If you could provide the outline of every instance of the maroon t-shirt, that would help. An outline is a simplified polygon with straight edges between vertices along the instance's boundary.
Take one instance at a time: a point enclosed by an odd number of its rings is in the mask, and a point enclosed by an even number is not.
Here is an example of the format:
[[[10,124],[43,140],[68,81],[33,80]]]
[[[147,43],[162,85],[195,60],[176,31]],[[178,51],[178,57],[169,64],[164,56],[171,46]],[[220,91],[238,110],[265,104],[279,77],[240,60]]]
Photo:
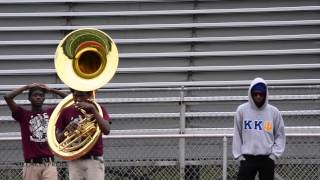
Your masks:
[[[41,112],[34,113],[21,107],[18,107],[17,111],[12,113],[13,118],[20,123],[22,141],[23,153],[25,159],[29,159],[39,157],[54,157],[48,145],[47,140],[47,129],[50,116],[54,109],[55,108],[50,108],[46,109]]]
[[[56,124],[56,128],[60,130],[64,130],[69,123],[74,121],[76,122],[80,121],[80,117],[82,118],[85,116],[73,105],[72,105],[68,107],[64,109],[63,109],[58,119]],[[86,155],[102,156],[103,154],[103,146],[102,135],[101,133],[96,143],[93,147]],[[110,123],[111,122],[108,114],[104,107],[101,107],[103,114],[103,118]]]

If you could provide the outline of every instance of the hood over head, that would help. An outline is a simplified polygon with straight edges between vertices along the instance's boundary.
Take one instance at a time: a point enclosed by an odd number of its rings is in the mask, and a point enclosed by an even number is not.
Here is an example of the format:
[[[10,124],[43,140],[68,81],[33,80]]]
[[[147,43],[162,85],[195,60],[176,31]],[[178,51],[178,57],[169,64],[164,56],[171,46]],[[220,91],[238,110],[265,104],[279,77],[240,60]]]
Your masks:
[[[258,77],[253,80],[252,81],[249,88],[248,93],[248,99],[251,106],[258,109],[258,107],[257,106],[254,102],[252,95],[252,92],[255,91],[259,91],[266,94],[265,101],[264,103],[259,109],[263,109],[268,103],[268,88],[267,84],[265,80],[259,77]]]

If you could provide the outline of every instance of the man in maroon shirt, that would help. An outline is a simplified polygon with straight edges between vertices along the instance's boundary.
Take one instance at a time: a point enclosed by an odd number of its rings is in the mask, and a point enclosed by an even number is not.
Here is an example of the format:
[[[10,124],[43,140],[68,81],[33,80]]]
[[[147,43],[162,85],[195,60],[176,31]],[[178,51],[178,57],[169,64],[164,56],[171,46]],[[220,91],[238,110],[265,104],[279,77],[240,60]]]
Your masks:
[[[23,153],[25,161],[23,169],[23,176],[24,180],[40,180],[44,179],[49,180],[57,180],[57,169],[54,163],[54,159],[47,142],[47,128],[49,119],[52,112],[55,108],[50,108],[44,109],[42,106],[45,99],[45,93],[50,92],[58,95],[63,98],[67,95],[62,92],[55,89],[50,88],[43,84],[32,83],[34,84],[27,85],[14,90],[5,95],[4,98],[10,109],[12,113],[12,117],[19,122],[21,130],[22,143]],[[29,90],[28,99],[31,103],[31,110],[28,110],[16,104],[14,98],[26,90]]]
[[[90,99],[94,98],[93,97],[93,91],[85,92],[75,90],[71,89],[75,103],[72,105],[63,109],[60,115],[56,125],[57,129],[57,138],[60,143],[64,138],[65,138],[63,134],[66,130],[71,131],[75,130],[77,128],[79,120],[85,116],[80,110],[81,109],[85,110],[87,114],[92,114],[103,134],[108,135],[110,132],[110,126],[111,122],[108,114],[106,110],[102,107],[103,116],[100,115],[97,109]],[[72,180],[86,179],[87,180],[91,179],[98,180],[104,180],[105,170],[104,162],[103,157],[103,146],[102,135],[100,134],[99,138],[96,143],[90,151],[86,154],[78,159],[74,160],[68,162],[69,175],[69,179]]]

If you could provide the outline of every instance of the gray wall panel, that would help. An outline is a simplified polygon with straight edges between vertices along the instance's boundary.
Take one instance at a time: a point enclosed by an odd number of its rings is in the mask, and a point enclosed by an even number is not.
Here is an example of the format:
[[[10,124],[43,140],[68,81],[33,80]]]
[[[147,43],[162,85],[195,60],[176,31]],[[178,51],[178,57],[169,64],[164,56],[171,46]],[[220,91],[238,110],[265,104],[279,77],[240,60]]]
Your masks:
[[[124,104],[110,104],[106,105],[107,109],[108,109],[109,113],[113,113],[117,114],[122,113],[173,113],[180,112],[180,108],[178,104],[179,103],[128,103]]]
[[[61,17],[62,18],[49,18],[45,17],[39,18],[41,17],[36,17],[34,18],[12,18],[0,19],[0,27],[8,27],[12,26],[15,27],[34,26],[62,26],[67,24],[65,18]]]
[[[56,84],[57,82],[56,76],[49,76],[43,75],[40,75],[36,76],[18,76],[20,77],[14,76],[0,76],[0,82],[3,84],[10,85],[14,85],[19,84],[17,85],[24,84],[30,84],[36,82],[48,84]]]
[[[238,105],[242,104],[243,103],[247,101],[236,101],[232,102],[228,101],[229,102],[205,102],[196,104],[196,103],[193,104],[188,106],[190,112],[201,112],[203,111],[206,112],[233,112],[237,109]],[[288,111],[293,109],[298,110],[314,110],[318,109],[318,101],[310,100],[284,100],[282,101],[270,101],[270,105],[271,104],[277,107],[281,111]]]
[[[0,40],[3,41],[14,41],[33,40],[58,40],[62,39],[65,35],[63,32],[53,31],[39,31],[41,32],[34,31],[16,32],[8,31],[4,31],[0,33]],[[1,45],[0,48],[2,48]]]
[[[198,3],[199,8],[219,8],[223,9],[236,8],[252,8],[275,7],[299,6],[314,5],[319,5],[319,1],[315,0],[302,1],[300,0],[285,0],[277,1],[279,0],[269,1],[259,0],[239,1],[226,0],[224,1],[212,1],[208,0],[210,1],[204,1],[200,3]]]
[[[214,42],[210,43],[195,43],[194,48],[195,51],[237,51],[268,50],[272,50],[277,49],[275,50],[298,49],[306,49],[319,48],[320,40],[301,40],[276,41],[278,40],[270,41],[246,42],[232,42],[218,43]]]
[[[122,74],[115,76],[112,80],[112,82],[118,82],[116,83],[127,82],[168,82],[183,81],[187,81],[187,74],[181,73],[156,73],[146,74],[141,73],[133,75],[131,74]]]
[[[187,9],[193,9],[194,5],[194,2],[177,2],[171,1],[173,2],[129,2],[109,3],[79,3],[72,6],[75,11],[98,11],[96,12],[103,11],[111,12],[114,11],[152,11],[165,10],[169,10],[182,9],[180,10]]]
[[[283,64],[287,64],[285,63],[291,64],[308,63],[312,64],[313,63],[319,63],[320,59],[318,54],[313,54],[315,55],[285,55],[263,56],[251,56],[229,57],[200,57],[194,58],[194,65],[203,66],[207,65],[210,66],[223,66],[231,64],[236,65],[250,64],[253,65],[264,65]]]
[[[191,51],[191,45],[186,43],[169,43],[171,44],[163,43],[150,43],[146,44],[120,44],[118,45],[118,49],[120,53],[150,53],[169,52],[187,52]],[[170,65],[171,64],[166,64],[166,66]]]
[[[8,55],[12,54],[17,55],[52,55],[55,53],[57,45],[53,46],[37,45],[30,45],[26,46],[26,45],[24,46],[4,46],[0,48],[0,54],[3,55]]]
[[[38,3],[34,4],[1,4],[0,8],[0,12],[3,13],[8,13],[21,12],[21,13],[25,12],[25,13],[29,12],[33,13],[34,12],[61,12],[68,11],[69,9],[68,5],[65,3]]]
[[[242,71],[220,72],[209,72],[193,73],[192,78],[192,80],[199,81],[217,80],[215,81],[223,80],[225,81],[230,80],[240,80],[253,79],[256,77],[261,77],[265,79],[273,80],[280,79],[293,79],[318,78],[319,74],[319,70],[311,70],[305,69],[307,70],[288,70],[282,71],[284,70],[270,71]]]
[[[188,16],[175,16],[171,15],[173,16],[152,16],[132,17],[92,17],[72,18],[70,20],[70,24],[75,25],[128,25],[149,24],[165,24],[186,23],[192,23],[192,15]]]
[[[212,36],[223,36],[221,37],[228,36],[246,36],[250,35],[252,36],[265,35],[288,34],[286,35],[295,34],[318,34],[319,30],[320,30],[320,26],[316,25],[312,26],[311,25],[309,26],[301,26],[281,27],[247,27],[239,28],[241,27],[233,28],[225,28],[207,29],[209,28],[198,29],[196,32],[197,36],[201,37]]]
[[[276,13],[272,12],[266,13],[242,13],[222,14],[197,15],[197,22],[205,23],[216,22],[249,22],[270,21],[286,21],[299,20],[318,19],[319,15],[317,11],[313,11],[309,12],[302,11],[300,12],[280,12]]]
[[[136,59],[138,58],[122,59],[120,57],[119,66],[120,67],[124,68],[131,67],[165,67],[169,65],[174,67],[175,66],[188,66],[189,64],[189,58],[167,58],[163,57],[165,58],[146,58]],[[121,51],[120,49],[119,51]]]
[[[150,30],[146,29],[141,29],[143,30],[119,30],[115,31],[111,30],[106,30],[106,31],[109,35],[115,39],[126,39],[153,38],[167,38],[192,37],[192,30],[190,29],[154,29]]]
[[[47,69],[49,66],[50,68],[54,67],[54,63],[53,60],[25,60],[21,61],[7,60],[1,60],[0,63],[0,70],[10,70],[17,69]]]

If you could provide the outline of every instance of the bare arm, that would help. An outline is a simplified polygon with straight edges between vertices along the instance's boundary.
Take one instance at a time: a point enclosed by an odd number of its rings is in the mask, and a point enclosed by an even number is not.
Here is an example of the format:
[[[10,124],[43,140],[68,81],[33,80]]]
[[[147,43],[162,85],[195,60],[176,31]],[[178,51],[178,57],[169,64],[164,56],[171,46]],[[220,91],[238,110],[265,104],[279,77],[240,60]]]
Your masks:
[[[67,94],[59,90],[52,88],[51,89],[50,87],[49,92],[59,95],[61,98],[65,98],[67,95]]]
[[[78,123],[76,122],[71,122],[71,123],[67,125],[67,127],[63,130],[62,130],[58,128],[56,130],[56,138],[58,142],[62,142],[65,138],[64,132],[65,133],[67,131],[72,132],[76,130],[78,126]]]
[[[78,102],[77,105],[80,108],[91,110],[91,111],[93,114],[94,115],[99,127],[104,135],[108,135],[110,133],[111,127],[110,123],[103,118],[100,114],[98,110],[95,106],[95,105],[89,102]]]
[[[95,117],[99,127],[103,133],[104,135],[108,135],[110,133],[111,127],[109,121],[107,121],[99,114],[98,110],[95,110],[94,113]]]
[[[63,133],[65,132],[57,128],[56,131],[56,138],[59,143],[63,140]]]
[[[241,151],[241,147],[243,142],[242,135],[242,126],[241,121],[242,123],[242,117],[240,112],[238,108],[234,117],[234,131],[232,145],[232,149],[233,155],[235,159],[242,160],[244,159],[243,155]]]
[[[4,98],[7,104],[12,112],[16,112],[19,106],[18,106],[14,100],[14,98],[20,94],[24,91],[36,85],[37,84],[33,84],[29,85],[26,85],[16,89],[4,95]]]
[[[59,90],[54,88],[50,88],[46,85],[44,84],[39,85],[47,91],[45,92],[49,92],[57,95],[61,97],[61,98],[65,98],[67,95],[67,94]]]

